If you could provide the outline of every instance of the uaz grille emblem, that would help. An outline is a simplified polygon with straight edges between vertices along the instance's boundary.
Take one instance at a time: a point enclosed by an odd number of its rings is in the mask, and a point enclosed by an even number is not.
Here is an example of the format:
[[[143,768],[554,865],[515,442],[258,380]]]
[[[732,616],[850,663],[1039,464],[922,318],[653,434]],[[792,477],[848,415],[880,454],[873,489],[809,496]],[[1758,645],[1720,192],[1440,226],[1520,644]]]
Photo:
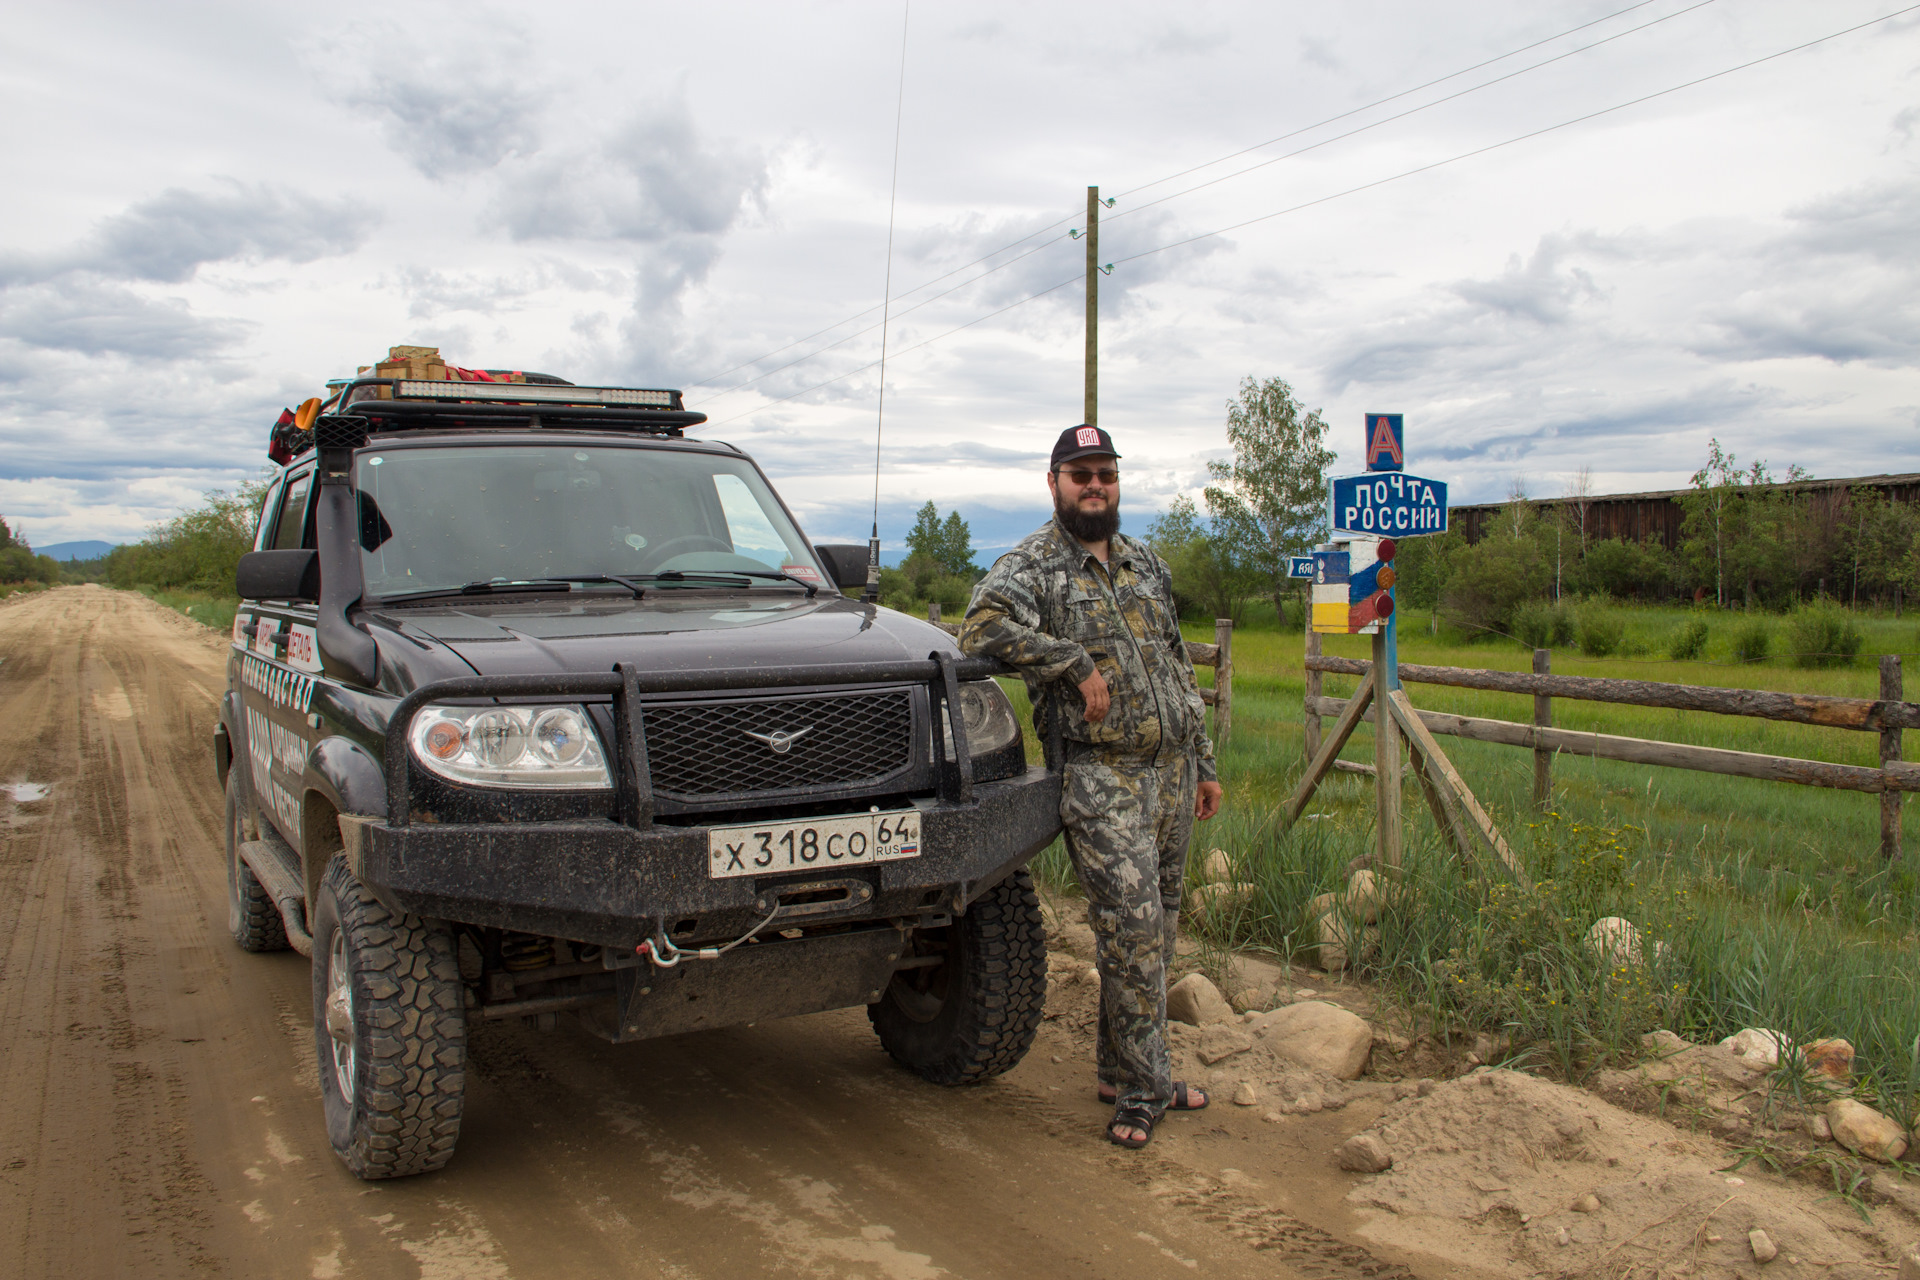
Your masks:
[[[812,731],[812,726],[793,731],[776,731],[769,733],[761,733],[750,731],[743,731],[745,735],[764,744],[776,754],[787,754],[793,743],[803,736]]]

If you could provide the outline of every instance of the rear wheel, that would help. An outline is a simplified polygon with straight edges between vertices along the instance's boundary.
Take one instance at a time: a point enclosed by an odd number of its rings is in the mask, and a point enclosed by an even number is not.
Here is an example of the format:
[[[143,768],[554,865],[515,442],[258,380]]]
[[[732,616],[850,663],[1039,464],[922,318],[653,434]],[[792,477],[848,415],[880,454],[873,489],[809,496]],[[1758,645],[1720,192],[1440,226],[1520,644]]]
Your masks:
[[[1029,873],[1023,868],[981,896],[950,927],[915,932],[911,958],[938,962],[897,971],[881,999],[867,1008],[883,1047],[897,1061],[932,1082],[945,1085],[974,1084],[1013,1068],[1029,1049],[1042,1016],[1046,991],[1045,927]]]
[[[367,1180],[400,1177],[439,1169],[451,1158],[458,1138],[463,1104],[465,1048],[464,996],[454,936],[443,924],[389,911],[352,875],[343,857],[334,857],[321,884],[314,921],[313,996],[320,1083],[329,1142],[352,1173]]]
[[[269,896],[251,869],[240,856],[240,846],[248,839],[251,810],[242,793],[239,770],[229,769],[226,785],[226,849],[229,885],[229,932],[242,949],[249,952],[268,952],[288,949],[289,944],[283,921],[276,902]]]

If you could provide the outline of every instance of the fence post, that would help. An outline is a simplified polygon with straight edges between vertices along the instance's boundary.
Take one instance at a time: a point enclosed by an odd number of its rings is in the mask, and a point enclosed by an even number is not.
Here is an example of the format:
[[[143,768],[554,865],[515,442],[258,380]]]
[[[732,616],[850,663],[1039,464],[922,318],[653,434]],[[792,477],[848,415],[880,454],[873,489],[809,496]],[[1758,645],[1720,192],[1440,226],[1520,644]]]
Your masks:
[[[1317,758],[1321,747],[1322,719],[1315,709],[1318,700],[1322,695],[1322,672],[1308,668],[1305,672],[1305,759],[1310,762]],[[1305,634],[1305,656],[1312,659],[1321,656],[1321,635],[1312,629],[1310,607]]]
[[[1551,776],[1554,751],[1536,746],[1534,754],[1533,804],[1543,813],[1551,810]],[[1550,696],[1536,694],[1533,699],[1533,722],[1536,727],[1552,728],[1552,700]],[[1537,674],[1550,674],[1550,649],[1537,648],[1533,650],[1532,671]]]
[[[1224,743],[1229,734],[1231,722],[1232,678],[1231,645],[1234,622],[1231,618],[1215,618],[1215,642],[1217,647],[1215,688],[1214,742],[1217,747]]]
[[[942,608],[940,602],[936,600],[929,602],[928,609],[928,621],[938,624],[942,621]]]
[[[1901,792],[1889,785],[1881,794],[1881,852],[1886,861],[1898,861],[1902,858]],[[1901,661],[1899,655],[1883,655],[1880,659],[1880,698],[1885,701],[1903,701],[1903,681]],[[1883,770],[1902,759],[1902,732],[1899,728],[1883,729],[1880,734],[1880,759]]]

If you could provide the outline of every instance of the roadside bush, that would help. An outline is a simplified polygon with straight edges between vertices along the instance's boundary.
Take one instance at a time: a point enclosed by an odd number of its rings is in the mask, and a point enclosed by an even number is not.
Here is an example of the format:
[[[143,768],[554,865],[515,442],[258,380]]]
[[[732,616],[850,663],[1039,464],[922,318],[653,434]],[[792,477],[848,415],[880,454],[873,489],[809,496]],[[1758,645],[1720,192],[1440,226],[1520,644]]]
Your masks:
[[[1678,661],[1698,660],[1704,652],[1709,635],[1709,625],[1702,619],[1691,619],[1670,639],[1667,651],[1669,658]]]
[[[1581,565],[1580,575],[1587,589],[1622,597],[1663,595],[1670,589],[1673,579],[1673,561],[1658,544],[1625,541],[1620,539],[1604,539],[1593,544],[1587,551]]]
[[[1733,652],[1737,661],[1744,663],[1757,663],[1765,660],[1771,648],[1771,630],[1769,624],[1762,618],[1755,617],[1736,631],[1733,640]]]
[[[1616,616],[1596,610],[1587,610],[1580,615],[1578,641],[1581,651],[1591,657],[1608,657],[1620,648],[1625,635],[1625,622]]]
[[[1516,612],[1529,601],[1543,599],[1552,571],[1539,547],[1529,539],[1489,537],[1474,545],[1460,547],[1453,555],[1449,579],[1442,595],[1442,607],[1452,621],[1473,630],[1511,635]]]
[[[1840,667],[1850,665],[1859,653],[1864,639],[1850,615],[1833,604],[1823,601],[1798,607],[1789,617],[1786,624],[1786,648],[1796,666],[1807,668]]]
[[[1514,637],[1524,648],[1531,649],[1563,646],[1573,642],[1577,628],[1573,610],[1564,603],[1530,602],[1519,607],[1515,612],[1512,629]]]

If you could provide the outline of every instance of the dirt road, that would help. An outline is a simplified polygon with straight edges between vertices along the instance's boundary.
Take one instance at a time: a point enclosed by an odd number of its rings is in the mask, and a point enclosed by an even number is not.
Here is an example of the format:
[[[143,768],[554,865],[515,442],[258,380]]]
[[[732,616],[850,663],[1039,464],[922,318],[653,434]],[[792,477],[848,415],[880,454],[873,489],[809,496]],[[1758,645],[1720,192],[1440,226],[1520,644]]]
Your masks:
[[[383,1185],[356,1182],[327,1149],[316,1090],[307,962],[293,954],[245,955],[226,938],[220,803],[208,746],[226,659],[223,639],[130,593],[75,586],[0,603],[0,1273],[27,1276],[597,1277],[608,1276],[1142,1277],[1163,1275],[1361,1277],[1461,1274],[1437,1259],[1363,1251],[1326,1151],[1378,1114],[1363,1106],[1274,1126],[1229,1105],[1169,1120],[1148,1152],[1123,1154],[1103,1142],[1084,1043],[1052,1021],[1022,1068],[982,1088],[955,1092],[926,1085],[889,1064],[858,1010],[615,1048],[562,1021],[554,1032],[491,1023],[473,1028],[465,1129],[455,1162],[443,1173]]]

